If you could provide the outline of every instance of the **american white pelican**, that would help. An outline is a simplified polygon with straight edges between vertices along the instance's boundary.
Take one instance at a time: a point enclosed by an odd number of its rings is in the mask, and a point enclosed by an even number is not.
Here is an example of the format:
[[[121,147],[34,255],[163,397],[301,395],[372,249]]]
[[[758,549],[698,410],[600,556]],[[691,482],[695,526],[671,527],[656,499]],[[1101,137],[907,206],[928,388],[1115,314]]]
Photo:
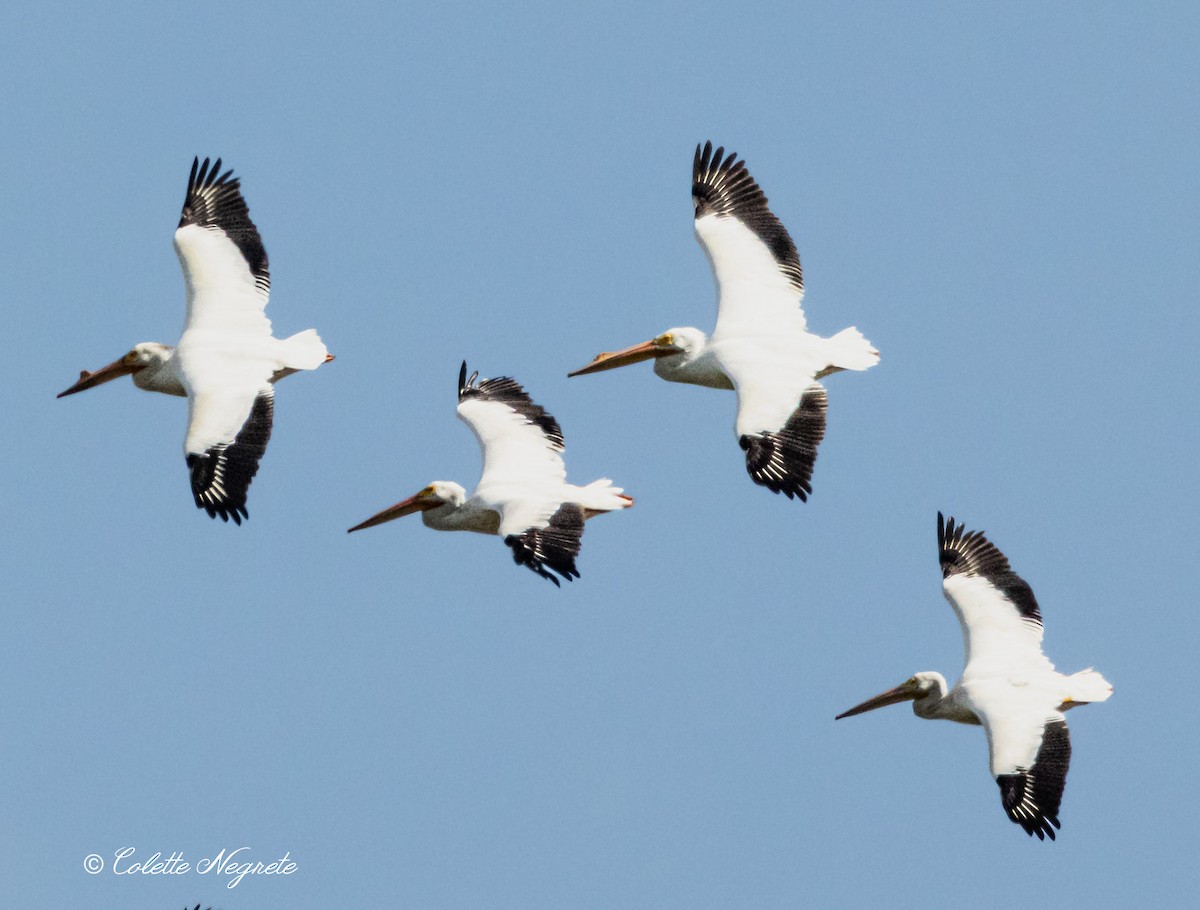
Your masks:
[[[1005,813],[1029,834],[1054,839],[1070,755],[1070,742],[1063,712],[1078,705],[1108,700],[1113,688],[1099,673],[1089,668],[1070,675],[1059,674],[1042,652],[1043,627],[1039,608],[1030,586],[1013,571],[1004,555],[980,532],[967,532],[951,518],[947,523],[938,512],[939,559],[943,575],[943,591],[960,622],[965,644],[965,666],[961,678],[949,692],[943,675],[929,671],[917,673],[906,682],[838,715],[839,719],[911,699],[916,716],[984,726],[989,744],[991,771],[998,784]]]
[[[455,482],[435,481],[413,495],[349,529],[350,533],[420,511],[424,525],[438,530],[467,531],[499,535],[512,550],[513,560],[558,585],[560,581],[550,570],[568,581],[580,576],[574,561],[579,552],[585,520],[603,513],[633,506],[633,500],[606,478],[581,487],[567,483],[563,458],[564,439],[558,423],[510,377],[477,380],[478,372],[467,378],[465,360],[459,373],[457,413],[477,437],[483,451],[483,471],[475,492],[468,497],[464,488]]]
[[[819,379],[840,370],[865,370],[877,363],[880,355],[856,328],[848,328],[827,339],[808,332],[801,304],[803,294],[802,272],[796,247],[781,222],[768,208],[766,197],[740,159],[707,142],[695,152],[692,189],[696,233],[712,267],[718,291],[718,316],[711,339],[696,328],[672,328],[649,341],[619,351],[601,353],[590,364],[569,374],[574,376],[606,370],[654,358],[654,372],[663,379],[737,391],[738,402],[735,430],[752,480],[775,492],[807,500],[818,446],[824,436],[827,398]]]
[[[267,255],[232,170],[220,174],[221,160],[198,162],[193,162],[181,218],[173,240],[188,291],[185,326],[177,347],[156,343],[140,343],[122,358],[94,372],[82,371],[78,381],[56,397],[64,397],[128,374],[139,389],[189,397],[189,418],[184,448],[195,504],[212,516],[239,523],[247,516],[246,493],[265,451],[272,427],[274,382],[300,370],[311,370],[332,359],[315,330],[309,329],[283,340],[274,338],[265,312],[270,286]]]

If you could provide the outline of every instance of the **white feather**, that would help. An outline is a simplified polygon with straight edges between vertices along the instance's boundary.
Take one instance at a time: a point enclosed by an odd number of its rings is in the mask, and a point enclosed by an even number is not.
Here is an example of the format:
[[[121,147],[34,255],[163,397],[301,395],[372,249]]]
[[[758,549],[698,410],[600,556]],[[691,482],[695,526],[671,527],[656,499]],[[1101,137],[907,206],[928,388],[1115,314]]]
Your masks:
[[[458,405],[457,414],[472,430],[482,448],[483,470],[474,497],[501,515],[499,535],[518,534],[530,528],[546,527],[554,513],[564,500],[566,469],[560,453],[538,426],[503,402],[469,397]]]

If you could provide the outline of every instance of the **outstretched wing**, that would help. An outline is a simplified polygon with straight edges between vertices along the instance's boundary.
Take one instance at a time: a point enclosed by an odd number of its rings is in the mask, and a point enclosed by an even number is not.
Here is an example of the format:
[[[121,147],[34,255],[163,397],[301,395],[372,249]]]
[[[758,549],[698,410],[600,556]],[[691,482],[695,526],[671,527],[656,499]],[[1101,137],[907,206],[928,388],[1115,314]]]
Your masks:
[[[584,522],[583,510],[577,503],[564,503],[554,513],[545,527],[531,528],[520,534],[510,534],[505,537],[505,543],[512,549],[514,561],[529,568],[540,576],[560,586],[559,579],[549,569],[569,581],[580,576],[575,564],[575,559],[580,551]]]
[[[715,338],[727,331],[761,325],[788,326],[795,331],[804,331],[805,323],[800,304],[803,296],[802,272],[796,247],[783,225],[767,206],[767,198],[736,153],[725,156],[723,147],[714,150],[710,141],[701,146],[697,146],[694,159],[692,193],[695,211],[695,231],[712,267],[718,291],[718,314]]]
[[[754,482],[764,486],[776,493],[784,493],[789,499],[797,496],[804,502],[812,491],[811,483],[818,447],[825,433],[827,402],[826,390],[818,383],[812,383],[801,396],[799,404],[784,424],[777,429],[744,434],[739,437],[739,444],[746,453],[747,470]]]
[[[220,516],[225,522],[232,518],[236,525],[249,516],[246,506],[248,489],[257,471],[271,434],[273,415],[273,388],[269,385],[257,391],[248,404],[239,396],[205,395],[189,397],[189,444],[184,452],[190,473],[192,490],[196,504],[214,518]]]
[[[988,733],[992,770],[1000,789],[1003,806],[1009,818],[1031,835],[1055,840],[1055,829],[1062,827],[1058,817],[1071,754],[1068,728],[1061,713],[1053,712],[1043,717],[1005,712],[977,711]]]
[[[232,170],[220,172],[221,158],[211,164],[207,157],[203,163],[194,160],[179,224],[173,240],[187,286],[187,310],[184,333],[197,328],[218,330],[227,336],[233,331],[269,336],[271,326],[264,313],[269,296],[270,284],[267,254],[240,190],[240,180],[232,177]]]
[[[964,676],[977,672],[1018,674],[1054,668],[1042,652],[1043,627],[1039,608],[1031,587],[1012,570],[1004,554],[979,531],[969,532],[952,518],[947,521],[938,512],[939,560],[943,575],[943,590],[962,626],[966,654]]]
[[[483,470],[475,495],[501,515],[500,533],[503,537],[545,527],[563,502],[566,472],[562,457],[563,437],[557,421],[531,399],[518,383],[507,377],[477,380],[477,373],[467,379],[465,361],[460,371],[458,415],[471,429],[482,448]]]

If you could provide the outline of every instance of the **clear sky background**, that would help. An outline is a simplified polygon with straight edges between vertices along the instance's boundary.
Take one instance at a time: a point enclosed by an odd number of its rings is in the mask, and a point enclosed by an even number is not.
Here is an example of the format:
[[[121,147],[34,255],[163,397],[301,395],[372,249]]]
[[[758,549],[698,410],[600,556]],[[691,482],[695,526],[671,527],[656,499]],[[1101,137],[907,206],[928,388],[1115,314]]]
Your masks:
[[[147,4],[141,9],[49,2],[0,13],[0,296],[4,309],[0,682],[0,902],[13,907],[420,908],[1177,907],[1196,892],[1198,556],[1196,266],[1200,235],[1198,13],[1194,4],[729,4]],[[712,276],[691,230],[690,171],[694,144],[707,138],[742,153],[801,250],[810,327],[825,336],[854,324],[883,352],[878,368],[829,379],[829,420],[807,505],[753,486],[732,432],[733,395],[658,381],[647,366],[567,380],[590,357],[679,325],[714,325]],[[192,505],[181,449],[186,405],[118,383],[56,402],[55,393],[141,341],[178,339],[184,290],[171,242],[194,154],[220,156],[238,174],[271,259],[273,324],[280,336],[316,326],[338,360],[279,387],[273,436],[241,528],[212,521]],[[903,706],[835,724],[834,714],[922,669],[961,672],[960,630],[940,592],[934,524],[938,509],[990,534],[1042,602],[1048,655],[1067,673],[1094,664],[1116,687],[1112,701],[1070,714],[1074,753],[1057,843],[1033,841],[1004,817],[981,730],[918,720]],[[438,478],[476,484],[479,450],[453,411],[460,360],[485,376],[513,375],[562,423],[572,480],[610,476],[638,499],[635,509],[589,523],[576,582],[560,590],[519,568],[498,538],[427,531],[415,517],[349,537],[344,529]],[[298,871],[227,888],[213,875],[87,875],[86,855],[181,853],[191,862],[242,846],[264,863],[290,852]]]

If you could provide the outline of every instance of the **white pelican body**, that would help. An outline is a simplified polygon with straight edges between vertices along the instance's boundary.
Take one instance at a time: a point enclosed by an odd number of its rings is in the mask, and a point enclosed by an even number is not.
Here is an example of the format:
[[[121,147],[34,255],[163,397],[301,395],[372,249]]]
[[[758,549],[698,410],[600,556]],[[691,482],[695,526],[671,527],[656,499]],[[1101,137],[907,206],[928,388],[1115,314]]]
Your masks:
[[[177,347],[154,343],[140,343],[124,357],[93,373],[82,372],[79,381],[57,397],[67,396],[129,373],[138,388],[189,398],[189,417],[184,447],[195,503],[211,516],[238,523],[247,516],[246,495],[270,436],[273,412],[273,382],[300,370],[311,370],[332,359],[314,329],[281,340],[273,337],[265,311],[270,285],[267,255],[240,191],[240,181],[220,172],[220,158],[210,169],[208,159],[194,160],[180,222],[174,240],[188,293],[184,329]]]
[[[569,581],[580,576],[575,565],[585,520],[599,514],[630,507],[634,501],[605,478],[582,487],[567,483],[563,458],[563,435],[556,420],[532,400],[520,385],[508,377],[476,381],[478,373],[467,378],[465,361],[460,369],[458,416],[468,425],[482,446],[483,470],[476,490],[469,497],[462,485],[437,480],[409,498],[348,529],[353,532],[420,511],[424,525],[437,530],[468,531],[501,536],[513,552],[514,561],[558,585],[560,580],[550,570]]]
[[[950,691],[939,672],[919,672],[904,683],[839,715],[838,719],[910,699],[916,716],[928,719],[943,719],[984,726],[990,749],[990,769],[999,786],[1006,814],[1029,834],[1054,839],[1071,751],[1064,712],[1077,705],[1108,700],[1113,687],[1092,668],[1069,675],[1058,673],[1042,651],[1043,630],[1039,608],[1030,586],[1013,572],[1005,556],[979,532],[967,532],[951,518],[947,524],[938,513],[939,560],[943,571],[943,590],[962,626],[966,664],[961,678]]]
[[[153,342],[138,343],[125,357],[93,372],[82,370],[79,379],[74,385],[55,396],[60,398],[95,386],[124,375],[129,375],[138,389],[180,397],[187,397],[174,346]],[[276,369],[270,380],[272,384],[298,372],[300,368],[283,367]],[[333,360],[333,355],[326,355],[325,362]],[[303,337],[313,330],[299,334]]]
[[[877,363],[880,355],[854,327],[827,339],[808,332],[802,305],[803,283],[798,253],[785,228],[768,208],[765,195],[737,157],[707,143],[695,151],[693,178],[696,234],[711,264],[718,291],[718,318],[711,339],[695,328],[673,328],[649,341],[620,351],[599,354],[591,364],[569,375],[586,374],[655,358],[654,372],[664,379],[736,391],[739,401],[734,431],[744,452],[751,479],[776,493],[807,500],[818,446],[824,435],[827,398],[819,379],[840,370],[865,370]]]

